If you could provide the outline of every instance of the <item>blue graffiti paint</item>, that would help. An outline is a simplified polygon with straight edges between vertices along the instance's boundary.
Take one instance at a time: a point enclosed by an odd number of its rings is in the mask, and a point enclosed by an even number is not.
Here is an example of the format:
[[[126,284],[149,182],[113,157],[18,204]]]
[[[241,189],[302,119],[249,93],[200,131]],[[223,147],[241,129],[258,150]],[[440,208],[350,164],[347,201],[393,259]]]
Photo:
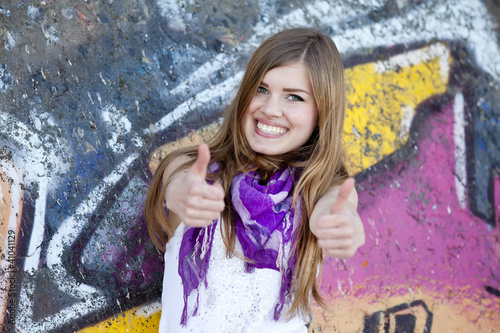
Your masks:
[[[500,110],[497,105],[500,105],[500,91],[488,84],[492,79],[487,76],[479,76],[478,79],[482,84],[475,86],[475,97],[481,102],[475,103],[473,99],[470,106],[474,111],[471,119],[474,123],[474,133],[470,135],[474,138],[473,164],[469,166],[469,176],[470,182],[469,189],[472,199],[470,203],[473,212],[491,225],[495,225],[494,179],[495,175],[500,175]]]

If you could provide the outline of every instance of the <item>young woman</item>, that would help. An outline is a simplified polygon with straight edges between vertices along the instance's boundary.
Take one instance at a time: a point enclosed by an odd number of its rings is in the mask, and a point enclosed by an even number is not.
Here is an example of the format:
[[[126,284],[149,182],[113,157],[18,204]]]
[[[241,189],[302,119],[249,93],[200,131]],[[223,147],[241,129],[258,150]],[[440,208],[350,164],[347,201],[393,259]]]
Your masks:
[[[341,58],[331,38],[312,29],[298,28],[283,31],[269,38],[255,51],[248,64],[236,97],[228,107],[224,121],[215,137],[206,144],[173,152],[162,161],[153,178],[146,201],[145,213],[151,237],[157,246],[165,250],[165,265],[160,332],[306,332],[310,295],[321,305],[325,305],[317,289],[316,278],[325,255],[341,258],[351,257],[364,242],[364,230],[357,211],[357,194],[345,166],[342,136],[345,113],[344,70]]]

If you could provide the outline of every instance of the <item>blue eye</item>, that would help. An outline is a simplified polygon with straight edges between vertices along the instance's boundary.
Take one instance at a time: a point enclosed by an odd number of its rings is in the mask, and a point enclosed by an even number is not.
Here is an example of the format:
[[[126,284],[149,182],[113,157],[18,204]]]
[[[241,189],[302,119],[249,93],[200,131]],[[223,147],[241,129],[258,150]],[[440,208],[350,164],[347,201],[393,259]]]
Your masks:
[[[303,101],[305,100],[301,97],[297,95],[290,95],[288,98],[293,101]]]
[[[257,93],[266,94],[268,93],[267,89],[261,86],[259,86],[257,90]]]

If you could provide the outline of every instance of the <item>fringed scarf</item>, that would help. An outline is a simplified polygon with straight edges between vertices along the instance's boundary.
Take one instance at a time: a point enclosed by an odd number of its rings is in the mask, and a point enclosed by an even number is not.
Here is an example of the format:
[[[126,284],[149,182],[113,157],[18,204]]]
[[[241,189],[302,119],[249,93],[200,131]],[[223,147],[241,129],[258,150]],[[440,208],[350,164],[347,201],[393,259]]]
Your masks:
[[[255,269],[264,268],[273,269],[281,272],[281,282],[279,298],[274,311],[274,320],[278,320],[285,305],[291,301],[291,285],[296,262],[296,255],[289,255],[293,244],[293,234],[299,223],[301,214],[299,205],[293,210],[292,204],[294,185],[299,176],[299,171],[295,168],[286,167],[277,171],[264,186],[260,184],[261,177],[258,173],[252,172],[237,175],[233,180],[231,187],[231,197],[234,214],[236,235],[242,247],[243,255],[252,262],[245,262],[245,271],[251,274]],[[179,256],[179,272],[184,288],[184,307],[181,319],[181,324],[186,325],[188,316],[188,298],[193,290],[197,291],[202,283],[207,288],[207,274],[214,234],[218,220],[214,220],[212,225],[202,228],[187,228],[183,236]],[[199,303],[199,294],[198,292],[192,316],[197,314]],[[215,172],[218,166],[214,166],[215,170],[209,170]]]

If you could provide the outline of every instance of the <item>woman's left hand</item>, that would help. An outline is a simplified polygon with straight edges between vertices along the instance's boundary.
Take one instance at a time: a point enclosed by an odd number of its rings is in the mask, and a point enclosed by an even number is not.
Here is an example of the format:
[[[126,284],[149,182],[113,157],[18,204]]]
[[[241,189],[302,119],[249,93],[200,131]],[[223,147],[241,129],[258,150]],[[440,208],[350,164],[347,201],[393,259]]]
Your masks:
[[[324,250],[326,255],[339,258],[347,258],[352,257],[360,246],[364,244],[365,238],[363,227],[359,216],[357,212],[357,195],[354,189],[354,179],[350,178],[345,181],[340,187],[328,194],[318,202],[311,217],[311,230],[316,236],[318,241],[318,245]]]

